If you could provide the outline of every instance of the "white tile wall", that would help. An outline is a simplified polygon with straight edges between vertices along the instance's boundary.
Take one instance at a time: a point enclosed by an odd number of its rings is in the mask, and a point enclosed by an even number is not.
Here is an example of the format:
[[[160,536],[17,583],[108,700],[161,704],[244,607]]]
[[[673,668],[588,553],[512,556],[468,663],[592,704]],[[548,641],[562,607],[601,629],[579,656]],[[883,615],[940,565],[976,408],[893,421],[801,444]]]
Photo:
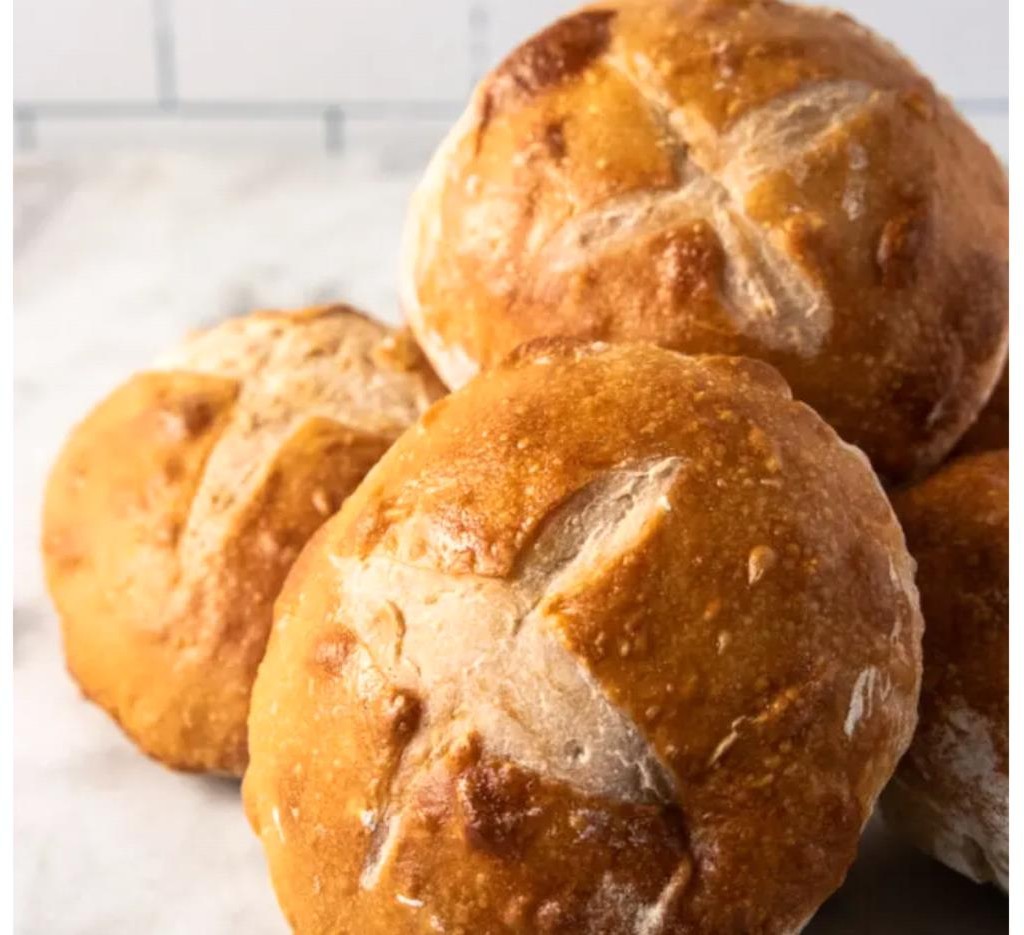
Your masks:
[[[338,133],[336,114],[343,112],[349,132],[361,122],[446,123],[457,113],[475,78],[526,36],[576,5],[576,0],[15,0],[15,97],[17,140],[22,148],[144,145],[223,146],[247,140],[271,147],[328,146],[375,136],[371,131]],[[845,0],[846,9],[893,40],[951,95],[1003,156],[1007,156],[1008,0]]]
[[[156,101],[157,75],[154,54],[154,21],[152,0],[18,0],[14,5],[14,96],[16,101]]]
[[[293,0],[278,2],[240,0],[174,0],[173,15],[180,96],[192,100],[439,100],[464,98],[470,85],[468,0],[429,2],[422,0]]]

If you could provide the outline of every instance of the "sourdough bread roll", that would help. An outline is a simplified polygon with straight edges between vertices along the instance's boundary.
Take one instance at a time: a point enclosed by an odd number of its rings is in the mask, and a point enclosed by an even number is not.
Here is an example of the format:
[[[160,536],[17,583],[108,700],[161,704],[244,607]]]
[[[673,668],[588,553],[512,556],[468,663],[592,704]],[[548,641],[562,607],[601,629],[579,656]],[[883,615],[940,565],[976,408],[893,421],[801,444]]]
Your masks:
[[[242,786],[247,812],[266,849],[278,898],[296,933],[654,933],[796,932],[843,878],[872,805],[912,735],[919,682],[921,620],[903,535],[866,460],[790,394],[781,378],[766,364],[735,358],[690,358],[647,345],[589,344],[536,342],[433,407],[402,437],[302,552],[278,601],[270,644],[256,682],[250,719],[251,762]]]
[[[48,585],[61,618],[68,668],[86,695],[108,711],[143,751],[173,767],[241,774],[246,762],[246,720],[251,686],[270,628],[273,603],[287,571],[308,537],[339,505],[400,432],[440,394],[439,385],[407,336],[397,335],[351,309],[337,306],[293,313],[262,312],[235,319],[189,339],[154,369],[138,374],[116,389],[72,432],[53,469],[46,493],[43,550]]]
[[[415,334],[443,380],[455,388],[529,338],[552,334],[654,342],[689,353],[741,354],[769,361],[845,439],[863,448],[879,471],[894,481],[939,463],[975,418],[997,380],[1005,353],[1008,303],[1008,197],[1005,170],[953,108],[896,50],[842,14],[764,0],[610,0],[570,15],[521,45],[478,85],[468,108],[432,161],[411,204],[404,244],[402,301]]]
[[[917,577],[926,624],[920,722],[914,741],[882,799],[885,820],[929,854],[968,877],[1008,889],[1009,539],[1009,453],[1003,450],[967,456],[948,465],[926,481],[894,496],[893,502],[918,565]]]

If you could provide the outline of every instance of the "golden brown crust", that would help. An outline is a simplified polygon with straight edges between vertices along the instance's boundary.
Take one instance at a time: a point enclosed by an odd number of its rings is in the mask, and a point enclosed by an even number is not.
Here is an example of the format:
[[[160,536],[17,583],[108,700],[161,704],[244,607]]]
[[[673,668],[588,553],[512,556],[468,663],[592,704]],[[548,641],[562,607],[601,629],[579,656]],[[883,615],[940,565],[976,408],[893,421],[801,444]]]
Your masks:
[[[648,340],[691,353],[743,354],[767,360],[848,440],[862,446],[881,472],[896,480],[939,463],[973,421],[999,375],[1007,333],[1007,184],[1001,165],[944,98],[894,49],[841,14],[763,0],[626,0],[585,7],[526,42],[480,84],[465,115],[440,148],[415,197],[406,228],[403,304],[419,339],[444,381],[455,387],[529,338],[555,333],[607,340]]]
[[[49,586],[61,617],[68,665],[85,694],[109,711],[145,752],[177,768],[241,773],[246,763],[246,720],[251,683],[264,650],[274,600],[287,571],[307,538],[340,504],[395,437],[440,391],[429,369],[401,349],[407,341],[350,309],[332,306],[294,313],[262,312],[235,320],[192,338],[165,362],[171,369],[141,373],[118,388],[73,431],[51,474],[45,505],[43,548]]]
[[[883,800],[887,818],[927,852],[970,877],[1008,887],[1009,548],[1009,453],[1004,450],[967,456],[954,461],[927,480],[895,495],[893,501],[918,564],[918,581],[926,626],[919,730]]]
[[[271,641],[254,690],[250,722],[251,762],[243,788],[247,812],[268,853],[274,884],[289,920],[299,933],[502,932],[787,932],[797,930],[844,876],[871,806],[913,733],[920,668],[920,617],[903,535],[865,459],[790,395],[782,379],[766,364],[737,358],[688,358],[646,345],[606,345],[547,339],[530,345],[434,406],[401,437],[303,552],[278,601]]]

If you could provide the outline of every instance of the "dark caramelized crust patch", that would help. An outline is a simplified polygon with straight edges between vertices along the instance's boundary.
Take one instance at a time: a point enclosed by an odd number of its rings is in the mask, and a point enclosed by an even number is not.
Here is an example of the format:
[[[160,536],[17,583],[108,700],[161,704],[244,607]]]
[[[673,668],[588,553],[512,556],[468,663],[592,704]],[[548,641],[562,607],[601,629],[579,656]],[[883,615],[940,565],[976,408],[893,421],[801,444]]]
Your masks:
[[[519,99],[528,99],[555,85],[569,80],[583,71],[606,50],[611,38],[611,25],[616,13],[610,9],[589,9],[562,18],[520,46],[501,62],[489,77],[484,93],[491,105],[499,108]]]

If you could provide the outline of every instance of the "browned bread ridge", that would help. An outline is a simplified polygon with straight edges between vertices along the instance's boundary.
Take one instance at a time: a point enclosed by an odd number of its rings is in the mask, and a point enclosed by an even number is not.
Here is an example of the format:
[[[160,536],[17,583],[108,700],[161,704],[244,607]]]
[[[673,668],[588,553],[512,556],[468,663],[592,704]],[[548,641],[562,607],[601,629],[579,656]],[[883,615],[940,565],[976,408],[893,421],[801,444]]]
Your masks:
[[[768,364],[736,358],[687,357],[654,347],[541,340],[434,405],[391,449],[304,549],[283,589],[249,715],[251,762],[242,786],[247,812],[266,849],[279,901],[297,933],[631,933],[795,933],[843,879],[874,801],[912,736],[919,683],[921,620],[903,535],[867,460],[798,402]]]
[[[1008,202],[1006,174],[991,151],[927,80],[895,49],[841,13],[765,0],[613,0],[579,10],[525,42],[479,84],[466,112],[437,152],[413,200],[405,233],[402,303],[419,341],[445,383],[454,388],[528,339],[545,335],[652,341],[683,352],[740,354],[766,360],[847,440],[863,448],[879,472],[893,482],[937,465],[972,423],[998,378],[1005,352],[1008,310]]]
[[[1008,890],[1009,542],[1009,454],[1006,450],[972,455],[954,461],[927,480],[895,495],[893,502],[918,565],[917,578],[926,625],[919,729],[882,801],[886,820],[924,850],[974,880],[992,882]]]
[[[293,313],[263,312],[232,320],[193,337],[155,369],[138,374],[116,389],[72,432],[53,469],[45,501],[43,548],[48,585],[60,615],[68,667],[86,695],[107,710],[145,752],[177,768],[242,774],[246,761],[246,721],[250,690],[271,623],[272,605],[287,571],[306,539],[338,506],[401,431],[441,393],[440,386],[410,340],[346,307],[332,306]]]

